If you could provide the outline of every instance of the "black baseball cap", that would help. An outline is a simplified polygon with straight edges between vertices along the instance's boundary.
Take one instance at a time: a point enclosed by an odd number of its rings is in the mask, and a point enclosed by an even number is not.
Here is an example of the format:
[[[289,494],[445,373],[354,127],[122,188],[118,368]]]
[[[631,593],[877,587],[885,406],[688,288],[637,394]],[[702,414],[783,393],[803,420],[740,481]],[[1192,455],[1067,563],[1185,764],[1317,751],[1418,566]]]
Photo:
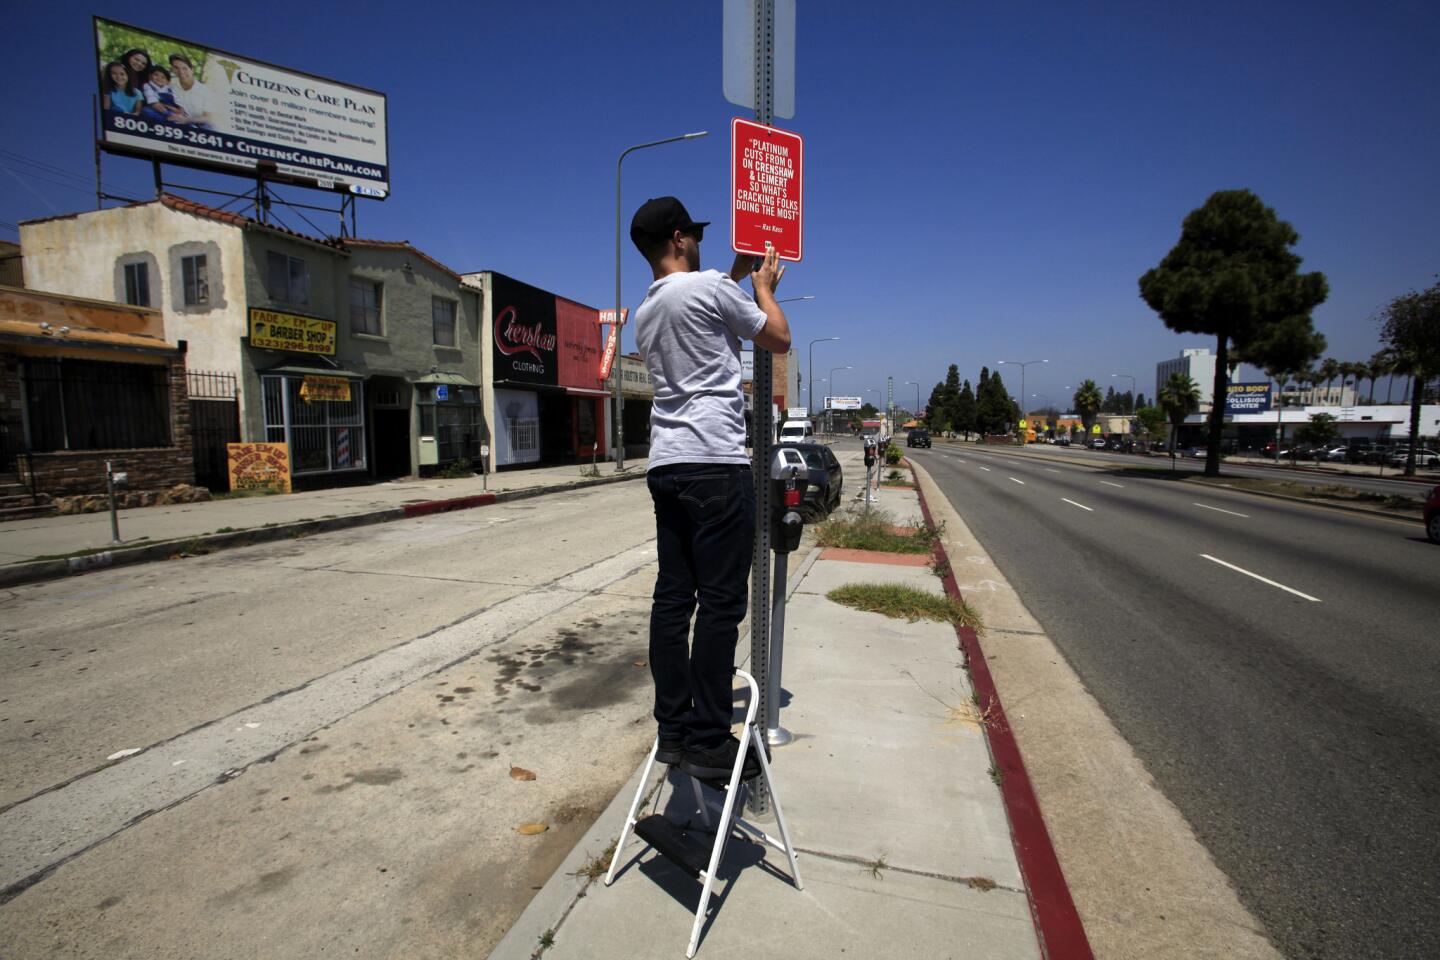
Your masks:
[[[653,245],[672,236],[675,230],[686,232],[707,226],[709,221],[699,222],[693,221],[681,201],[672,196],[648,199],[635,213],[630,228],[631,240],[643,254]]]

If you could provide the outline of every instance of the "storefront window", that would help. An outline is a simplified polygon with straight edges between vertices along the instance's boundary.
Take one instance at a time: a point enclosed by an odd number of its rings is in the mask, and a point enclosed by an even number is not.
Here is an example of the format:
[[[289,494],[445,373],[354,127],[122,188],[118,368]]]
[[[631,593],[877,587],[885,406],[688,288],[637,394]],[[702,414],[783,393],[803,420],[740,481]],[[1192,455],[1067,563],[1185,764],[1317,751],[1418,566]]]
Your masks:
[[[350,400],[316,400],[308,402],[300,395],[304,377],[287,375],[263,377],[266,441],[289,443],[294,475],[357,470],[366,468],[365,455],[363,381],[351,380],[349,384]]]
[[[419,395],[420,435],[436,439],[438,461],[442,463],[452,462],[464,458],[480,460],[480,448],[487,440],[487,428],[480,402],[479,388],[449,385],[446,399],[437,401],[434,386],[425,388]]]

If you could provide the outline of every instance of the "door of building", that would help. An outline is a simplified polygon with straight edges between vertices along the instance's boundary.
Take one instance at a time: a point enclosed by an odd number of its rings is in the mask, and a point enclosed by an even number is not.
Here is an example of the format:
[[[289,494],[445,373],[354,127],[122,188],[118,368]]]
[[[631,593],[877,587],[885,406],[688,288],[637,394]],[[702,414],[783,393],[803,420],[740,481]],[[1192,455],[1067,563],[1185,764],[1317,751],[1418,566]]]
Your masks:
[[[412,471],[411,456],[411,412],[406,408],[377,408],[373,410],[374,465],[375,477],[385,479],[409,475]]]
[[[229,490],[228,444],[241,441],[236,374],[231,373],[198,371],[189,371],[187,376],[193,460],[197,485],[216,491]]]

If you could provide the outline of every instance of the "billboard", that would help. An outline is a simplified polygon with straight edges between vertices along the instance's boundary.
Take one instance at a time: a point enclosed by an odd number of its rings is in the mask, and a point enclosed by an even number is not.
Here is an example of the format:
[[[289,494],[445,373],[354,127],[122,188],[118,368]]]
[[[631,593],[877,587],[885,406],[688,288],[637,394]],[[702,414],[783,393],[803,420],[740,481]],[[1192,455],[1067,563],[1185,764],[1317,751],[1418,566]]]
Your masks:
[[[321,78],[98,17],[94,19],[96,65],[101,105],[99,139],[103,148],[110,152],[230,173],[263,174],[267,179],[379,198],[389,194],[386,98],[382,93]]]
[[[859,410],[862,406],[862,398],[858,397],[835,397],[827,396],[825,399],[825,409],[842,411]]]
[[[1272,383],[1268,382],[1253,383],[1227,383],[1226,407],[1224,412],[1228,415],[1269,412],[1272,408]]]

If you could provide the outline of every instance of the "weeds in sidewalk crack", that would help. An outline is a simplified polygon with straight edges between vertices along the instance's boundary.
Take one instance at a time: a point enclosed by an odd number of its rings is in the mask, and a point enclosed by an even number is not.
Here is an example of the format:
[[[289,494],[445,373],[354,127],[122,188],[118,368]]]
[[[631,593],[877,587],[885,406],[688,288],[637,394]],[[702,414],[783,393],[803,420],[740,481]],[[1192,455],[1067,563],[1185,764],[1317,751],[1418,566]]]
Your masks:
[[[609,868],[616,849],[616,844],[613,840],[600,855],[592,858],[582,867],[569,875],[577,877],[582,877],[592,882],[603,876]]]
[[[988,772],[991,780],[998,787],[1002,786],[1004,778],[1004,774],[1002,770],[992,762]]]
[[[872,861],[867,861],[862,864],[863,867],[873,879],[884,880],[883,871],[889,866],[884,855],[882,855]]]
[[[993,719],[992,715],[995,705],[993,700],[988,704],[982,705],[979,692],[972,692],[969,702],[962,700],[953,705],[930,692],[906,669],[903,674],[911,679],[921,691],[945,708],[948,722],[964,724],[979,729],[991,723]],[[958,692],[952,688],[951,692],[958,696]]]

